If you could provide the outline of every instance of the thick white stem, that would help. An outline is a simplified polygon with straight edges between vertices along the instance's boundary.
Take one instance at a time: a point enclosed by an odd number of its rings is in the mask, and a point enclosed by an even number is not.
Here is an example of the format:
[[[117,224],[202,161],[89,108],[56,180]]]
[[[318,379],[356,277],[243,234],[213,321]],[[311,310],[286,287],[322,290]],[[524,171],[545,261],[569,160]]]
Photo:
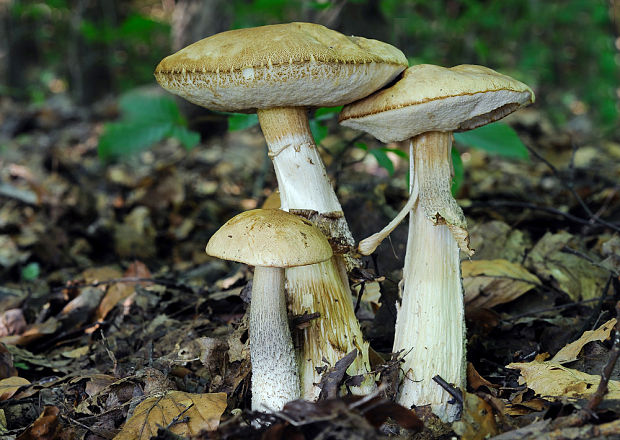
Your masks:
[[[312,320],[304,330],[301,336],[301,349],[298,353],[302,398],[315,401],[321,391],[317,385],[320,381],[322,374],[317,372],[316,367],[330,367],[352,350],[357,349],[359,354],[347,370],[348,375],[365,374],[361,387],[352,387],[352,392],[356,394],[367,394],[375,388],[374,376],[366,374],[369,370],[368,343],[364,341],[358,322],[355,316],[352,303],[349,299],[349,294],[340,281],[335,257],[330,260],[317,264],[286,269],[287,287],[292,308],[295,314],[318,312],[322,315],[318,319]]]
[[[256,267],[253,282],[250,312],[250,349],[252,368],[252,410],[271,412],[281,410],[287,402],[298,399],[300,395],[300,388],[298,370],[287,317],[286,302],[284,292],[284,270],[279,268],[261,267]]]
[[[311,133],[305,108],[277,108],[275,109],[259,109],[257,113],[269,150],[274,166],[280,192],[281,208],[286,211],[308,210],[327,215],[323,225],[318,225],[322,230],[326,230],[329,241],[339,247],[353,247],[354,241],[342,212],[342,208],[332,187]]]
[[[406,407],[430,405],[435,413],[445,421],[453,421],[458,415],[458,406],[448,403],[452,397],[431,378],[436,375],[463,390],[465,386],[465,339],[464,310],[458,246],[450,227],[442,222],[435,223],[436,218],[429,215],[429,207],[433,206],[441,212],[449,212],[454,204],[450,201],[443,203],[445,188],[449,183],[449,161],[444,160],[451,143],[445,142],[433,147],[427,144],[417,145],[414,155],[411,159],[415,161],[415,181],[420,188],[418,202],[411,216],[403,276],[402,303],[398,311],[395,331],[394,352],[401,351],[405,353],[403,368],[404,374],[399,391],[398,402]]]
[[[345,265],[342,254],[353,249],[354,242],[339,202],[329,180],[309,127],[306,108],[279,108],[258,111],[258,116],[274,165],[280,191],[281,209],[302,214],[298,211],[317,211],[320,218],[309,217],[326,235],[336,254],[331,260],[320,264],[287,269],[286,276],[292,310],[294,314],[313,313],[318,312],[321,316],[312,322],[308,328],[304,329],[303,343],[299,351],[299,358],[305,360],[300,366],[303,377],[302,394],[305,399],[316,399],[320,390],[316,386],[321,376],[313,370],[315,366],[324,366],[323,357],[332,365],[354,348],[358,349],[359,355],[348,371],[350,375],[367,374],[370,370],[368,359],[368,344],[364,341],[360,326],[355,316],[346,271],[341,270]],[[354,391],[360,393],[370,391],[374,386],[374,380],[367,375],[363,386]]]

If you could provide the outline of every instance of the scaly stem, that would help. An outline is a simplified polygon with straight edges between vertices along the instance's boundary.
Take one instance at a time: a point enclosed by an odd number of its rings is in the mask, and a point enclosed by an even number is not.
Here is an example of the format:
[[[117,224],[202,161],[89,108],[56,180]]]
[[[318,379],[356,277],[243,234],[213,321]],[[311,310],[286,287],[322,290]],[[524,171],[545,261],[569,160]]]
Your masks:
[[[343,266],[344,254],[353,248],[354,242],[339,202],[330,183],[321,158],[312,137],[305,108],[278,108],[256,111],[274,164],[280,192],[281,209],[288,211],[316,211],[321,219],[312,219],[325,234],[336,254],[333,259],[320,265],[305,266],[285,270],[293,313],[318,312],[321,316],[309,326],[321,331],[303,330],[307,333],[312,331],[312,337],[304,337],[304,343],[298,358],[312,360],[302,364],[301,371],[309,371],[306,364],[324,365],[323,357],[332,365],[355,347],[359,350],[358,358],[349,369],[351,375],[367,374],[369,370],[368,344],[364,343],[360,327],[353,310],[351,295],[346,272],[338,270]],[[317,378],[315,374],[303,373],[302,394],[303,398],[314,399],[320,390],[314,385]],[[298,279],[305,280],[315,280],[300,290]],[[334,335],[339,335],[345,343],[332,340]],[[362,393],[366,391],[365,386],[353,392]],[[293,299],[293,295],[300,295],[304,299]],[[313,284],[321,285],[317,288],[311,288]],[[326,293],[330,299],[324,300]]]
[[[364,340],[354,313],[351,301],[347,300],[348,292],[343,289],[333,256],[332,260],[317,264],[286,269],[287,285],[291,306],[296,314],[317,311],[321,312],[321,317],[310,322],[303,332],[301,340],[303,349],[298,353],[298,360],[302,393],[303,398],[315,401],[321,390],[315,385],[320,382],[321,374],[317,372],[317,367],[330,367],[352,350],[357,349],[359,353],[368,353],[368,344]],[[371,369],[367,357],[358,356],[347,370],[349,376],[367,372]],[[358,394],[365,394],[374,390],[374,378],[368,374],[360,387],[355,390]]]
[[[279,268],[263,267],[256,266],[254,274],[250,312],[250,349],[252,368],[252,409],[258,411],[279,412],[286,403],[299,398],[300,394],[300,386],[297,365],[288,322],[286,301],[284,291],[284,270]]]
[[[411,217],[403,275],[402,303],[398,311],[393,352],[404,350],[405,355],[403,369],[404,373],[397,401],[406,407],[426,405],[430,404],[434,412],[445,421],[453,421],[458,415],[458,406],[449,404],[450,395],[431,379],[436,375],[463,390],[465,386],[465,336],[463,296],[460,274],[459,248],[446,219],[458,219],[460,209],[449,193],[450,183],[450,163],[451,133],[433,133],[432,136],[414,137],[414,180],[420,188],[418,202]]]

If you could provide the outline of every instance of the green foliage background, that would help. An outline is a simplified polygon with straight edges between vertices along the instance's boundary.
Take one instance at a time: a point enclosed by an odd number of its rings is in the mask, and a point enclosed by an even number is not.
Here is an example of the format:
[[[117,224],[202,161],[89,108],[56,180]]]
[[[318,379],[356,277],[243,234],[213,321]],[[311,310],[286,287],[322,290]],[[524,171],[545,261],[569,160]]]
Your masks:
[[[430,63],[448,66],[465,63],[482,64],[518,78],[534,88],[539,99],[537,105],[547,111],[559,126],[577,117],[585,117],[603,131],[618,128],[618,79],[620,75],[620,57],[617,46],[620,8],[614,1],[602,0],[273,0],[227,0],[209,2],[219,5],[218,13],[234,27],[246,27],[294,20],[322,22],[345,33],[381,39],[399,47],[410,57],[411,63]],[[111,71],[110,93],[116,94],[152,81],[152,69],[162,57],[171,52],[170,37],[171,10],[163,8],[160,0],[114,0],[116,15],[92,13],[81,16],[76,24],[76,6],[85,3],[78,0],[10,0],[5,7],[15,23],[25,23],[22,37],[34,40],[43,48],[39,62],[24,73],[31,79],[27,91],[2,88],[3,92],[23,99],[40,100],[50,95],[50,78],[59,78],[72,87],[67,55],[75,36],[79,36],[90,57],[98,57]],[[205,29],[204,36],[208,36],[211,30]]]

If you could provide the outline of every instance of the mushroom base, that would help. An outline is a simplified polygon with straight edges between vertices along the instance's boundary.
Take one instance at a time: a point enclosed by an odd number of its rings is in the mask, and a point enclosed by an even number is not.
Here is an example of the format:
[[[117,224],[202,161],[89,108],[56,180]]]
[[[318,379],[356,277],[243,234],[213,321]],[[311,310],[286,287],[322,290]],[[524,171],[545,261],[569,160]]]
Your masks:
[[[464,306],[460,275],[459,249],[448,227],[444,225],[434,225],[419,208],[411,215],[403,279],[402,303],[398,311],[393,352],[401,351],[405,356],[402,368],[405,373],[399,391],[398,402],[407,407],[430,404],[435,414],[445,421],[454,421],[459,415],[459,407],[448,403],[452,398],[443,388],[431,379],[436,375],[463,390],[465,386],[465,343]]]

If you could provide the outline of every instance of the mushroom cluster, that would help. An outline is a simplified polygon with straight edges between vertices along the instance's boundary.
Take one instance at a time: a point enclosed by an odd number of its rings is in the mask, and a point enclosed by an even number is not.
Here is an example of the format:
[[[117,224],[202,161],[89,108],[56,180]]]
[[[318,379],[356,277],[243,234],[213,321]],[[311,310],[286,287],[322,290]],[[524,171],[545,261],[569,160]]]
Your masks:
[[[355,317],[347,272],[356,265],[356,246],[309,128],[308,110],[315,107],[346,105],[340,116],[341,124],[369,132],[383,142],[411,139],[411,197],[405,208],[385,230],[360,243],[359,252],[367,256],[408,212],[412,213],[405,261],[403,297],[397,320],[394,350],[408,352],[398,399],[408,407],[430,404],[437,415],[450,422],[459,416],[443,390],[429,379],[436,374],[464,390],[464,319],[458,248],[470,253],[465,217],[450,193],[452,131],[470,129],[497,119],[533,101],[533,92],[520,82],[483,67],[464,65],[449,69],[427,65],[409,67],[404,53],[389,44],[360,37],[349,37],[314,23],[290,23],[223,32],[203,39],[160,61],[154,76],[164,88],[196,104],[218,111],[256,112],[274,165],[280,193],[280,209],[246,211],[230,220],[208,241],[207,254],[255,266],[250,319],[250,345],[252,368],[252,408],[276,412],[287,402],[300,397],[312,400],[318,398],[322,367],[333,364],[356,348],[358,355],[346,373],[365,376],[360,385],[351,389],[355,394],[369,393],[375,386],[368,355],[369,348]],[[287,300],[293,314],[318,313],[319,318],[310,322],[297,344],[293,344],[287,318]],[[383,89],[405,71],[390,88]]]

